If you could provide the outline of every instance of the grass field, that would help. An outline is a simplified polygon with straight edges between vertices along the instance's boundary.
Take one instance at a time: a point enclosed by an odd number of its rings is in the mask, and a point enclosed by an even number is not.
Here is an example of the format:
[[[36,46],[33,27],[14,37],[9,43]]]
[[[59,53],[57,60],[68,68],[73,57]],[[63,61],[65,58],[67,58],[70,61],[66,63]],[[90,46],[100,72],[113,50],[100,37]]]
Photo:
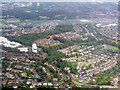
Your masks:
[[[16,20],[8,20],[5,22],[12,23],[20,22],[20,20],[18,19],[14,19]]]
[[[118,47],[113,46],[109,45],[108,44],[106,48],[110,50],[117,51],[119,50]]]
[[[5,24],[0,24],[0,26],[3,26]]]
[[[5,21],[5,19],[0,19],[0,21]]]
[[[60,43],[58,44],[54,44],[51,46],[56,46],[64,43]]]
[[[112,42],[119,43],[120,43],[119,41],[112,40]]]
[[[1,28],[6,24],[1,24],[0,22],[0,28]]]
[[[25,22],[30,22],[32,20],[26,19]]]

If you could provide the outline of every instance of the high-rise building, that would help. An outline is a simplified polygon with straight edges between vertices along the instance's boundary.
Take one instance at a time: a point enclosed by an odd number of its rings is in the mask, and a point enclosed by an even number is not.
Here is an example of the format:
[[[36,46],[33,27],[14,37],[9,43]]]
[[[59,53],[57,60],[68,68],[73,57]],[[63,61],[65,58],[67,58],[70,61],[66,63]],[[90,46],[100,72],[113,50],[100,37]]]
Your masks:
[[[40,3],[37,3],[37,6],[40,6]]]
[[[37,47],[36,43],[33,43],[32,46],[32,52],[37,53]]]

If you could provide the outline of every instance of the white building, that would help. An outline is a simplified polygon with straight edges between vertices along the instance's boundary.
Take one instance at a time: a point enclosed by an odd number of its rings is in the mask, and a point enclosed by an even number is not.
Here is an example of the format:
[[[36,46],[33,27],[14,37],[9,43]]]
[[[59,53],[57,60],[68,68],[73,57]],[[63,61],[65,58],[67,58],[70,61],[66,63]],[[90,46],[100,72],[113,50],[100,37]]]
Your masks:
[[[21,47],[19,48],[18,49],[22,52],[28,52],[28,47]]]
[[[40,6],[40,3],[37,3],[37,6]]]
[[[19,46],[23,46],[19,43],[17,42],[10,41],[6,38],[4,37],[0,37],[0,45],[3,45],[5,47],[9,47],[14,48]]]
[[[32,52],[37,53],[37,47],[36,43],[33,43],[32,46]]]

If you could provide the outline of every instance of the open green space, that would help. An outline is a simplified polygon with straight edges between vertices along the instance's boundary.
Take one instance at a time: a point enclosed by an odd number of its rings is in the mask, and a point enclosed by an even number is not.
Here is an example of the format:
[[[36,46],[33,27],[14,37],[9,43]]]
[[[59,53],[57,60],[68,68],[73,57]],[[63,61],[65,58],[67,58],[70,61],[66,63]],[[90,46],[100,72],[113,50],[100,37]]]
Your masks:
[[[114,51],[118,51],[119,50],[118,47],[113,46],[109,45],[107,45],[106,49],[113,50]]]
[[[112,42],[119,43],[120,43],[120,41],[112,40]]]
[[[23,21],[25,21],[28,22],[32,20],[27,19]]]
[[[5,24],[0,23],[0,27],[1,29],[4,25]]]
[[[5,19],[0,19],[0,21],[5,21]]]
[[[20,21],[19,19],[9,19],[11,20],[7,20],[6,22],[11,23],[21,22]]]
[[[64,43],[60,43],[58,44],[53,44],[52,46],[62,45]]]

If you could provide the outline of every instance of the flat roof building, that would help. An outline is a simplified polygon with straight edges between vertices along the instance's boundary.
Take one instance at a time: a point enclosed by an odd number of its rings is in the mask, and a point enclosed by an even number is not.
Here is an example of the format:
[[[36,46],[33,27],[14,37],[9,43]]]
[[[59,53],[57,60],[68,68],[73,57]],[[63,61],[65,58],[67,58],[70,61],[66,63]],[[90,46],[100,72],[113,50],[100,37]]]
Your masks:
[[[36,43],[33,43],[32,46],[32,52],[37,53],[37,47]]]

